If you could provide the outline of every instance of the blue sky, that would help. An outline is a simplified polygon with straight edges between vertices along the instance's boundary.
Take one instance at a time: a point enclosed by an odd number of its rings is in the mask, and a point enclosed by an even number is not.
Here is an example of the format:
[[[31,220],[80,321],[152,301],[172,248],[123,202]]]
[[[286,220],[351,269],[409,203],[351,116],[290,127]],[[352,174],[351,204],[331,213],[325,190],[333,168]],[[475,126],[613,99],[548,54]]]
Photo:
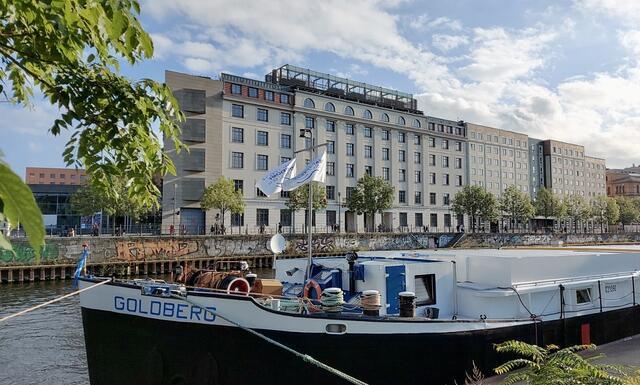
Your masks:
[[[453,0],[443,1],[375,0],[325,1],[282,0],[257,1],[229,0],[149,0],[142,2],[142,22],[155,41],[155,59],[122,70],[132,78],[148,77],[161,81],[165,69],[215,77],[222,71],[261,79],[271,69],[288,63],[413,93],[426,114],[524,132],[534,137],[568,141],[586,145],[587,154],[606,158],[608,167],[623,167],[640,162],[637,149],[640,145],[640,2],[633,0],[577,0],[573,1]],[[23,176],[25,166],[63,166],[60,155],[67,136],[53,137],[47,130],[58,113],[44,101],[36,99],[31,110],[0,103],[0,149],[16,172]]]

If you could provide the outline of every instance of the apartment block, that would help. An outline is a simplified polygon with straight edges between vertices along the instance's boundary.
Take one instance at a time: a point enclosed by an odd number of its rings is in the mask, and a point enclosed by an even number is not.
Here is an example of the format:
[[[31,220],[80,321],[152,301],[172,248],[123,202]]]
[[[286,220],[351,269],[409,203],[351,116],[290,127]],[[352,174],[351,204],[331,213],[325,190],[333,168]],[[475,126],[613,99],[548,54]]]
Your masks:
[[[545,172],[544,177],[545,186],[550,189],[556,194],[563,196],[579,195],[589,199],[599,195],[606,195],[605,159],[586,156],[584,146],[552,140],[546,140],[542,142]]]
[[[222,176],[233,180],[237,189],[241,189],[247,206],[243,215],[226,215],[225,224],[236,231],[252,231],[263,225],[270,228],[295,226],[299,229],[305,224],[306,216],[303,210],[293,213],[286,209],[287,193],[266,198],[254,185],[266,171],[297,155],[299,171],[310,157],[308,152],[293,153],[316,144],[326,143],[328,157],[326,182],[328,202],[326,209],[315,214],[313,224],[322,229],[337,225],[348,232],[371,228],[373,219],[348,211],[344,204],[360,177],[367,174],[388,180],[395,188],[394,207],[381,215],[377,215],[375,223],[389,229],[413,227],[435,231],[449,230],[461,222],[464,218],[452,218],[451,203],[453,197],[467,182],[467,128],[465,123],[430,117],[418,110],[415,98],[409,94],[292,66],[286,65],[274,70],[261,81],[225,74],[216,79],[165,71],[166,82],[175,94],[187,118],[183,126],[182,139],[191,151],[177,154],[169,140],[164,145],[176,165],[178,176],[166,177],[163,184],[163,231],[167,232],[172,224],[191,233],[202,232],[221,218],[213,209],[205,213],[200,208],[200,200],[204,188]],[[313,142],[300,136],[300,129],[312,129]]]

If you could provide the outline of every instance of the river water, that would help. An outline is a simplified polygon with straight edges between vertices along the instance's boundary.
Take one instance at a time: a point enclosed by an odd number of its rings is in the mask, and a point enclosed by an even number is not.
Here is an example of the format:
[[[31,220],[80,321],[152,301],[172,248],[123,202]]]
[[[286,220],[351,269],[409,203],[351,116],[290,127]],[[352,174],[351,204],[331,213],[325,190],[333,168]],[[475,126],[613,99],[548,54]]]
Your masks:
[[[0,385],[28,385],[37,384],[84,385],[89,383],[81,316],[78,295],[64,300],[0,324]],[[42,303],[74,291],[71,280],[65,281],[51,281],[17,284],[0,284],[0,318]],[[273,269],[258,269],[254,271],[261,277],[273,278]]]

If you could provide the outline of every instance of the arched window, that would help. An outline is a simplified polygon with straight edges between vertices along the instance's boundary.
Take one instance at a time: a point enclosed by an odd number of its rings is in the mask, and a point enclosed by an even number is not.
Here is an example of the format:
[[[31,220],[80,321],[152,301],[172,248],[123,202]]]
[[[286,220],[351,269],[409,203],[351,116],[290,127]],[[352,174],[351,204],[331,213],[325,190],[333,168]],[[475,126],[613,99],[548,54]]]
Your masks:
[[[307,108],[315,108],[315,104],[311,98],[306,98],[304,102],[304,107]]]
[[[325,105],[325,111],[330,112],[335,112],[335,107],[331,102],[327,102]]]
[[[406,123],[404,117],[400,116],[399,116],[397,120],[397,124],[401,125],[405,125]]]
[[[422,127],[421,126],[421,124],[419,120],[417,119],[415,119],[413,123],[413,127],[418,128]]]
[[[352,107],[348,106],[347,106],[344,111],[344,114],[347,115],[352,116],[354,115],[354,111]]]
[[[364,118],[367,119],[372,119],[372,114],[370,110],[364,110],[363,115]]]
[[[382,113],[381,117],[381,121],[385,122],[389,122],[389,118],[388,114],[384,113]]]

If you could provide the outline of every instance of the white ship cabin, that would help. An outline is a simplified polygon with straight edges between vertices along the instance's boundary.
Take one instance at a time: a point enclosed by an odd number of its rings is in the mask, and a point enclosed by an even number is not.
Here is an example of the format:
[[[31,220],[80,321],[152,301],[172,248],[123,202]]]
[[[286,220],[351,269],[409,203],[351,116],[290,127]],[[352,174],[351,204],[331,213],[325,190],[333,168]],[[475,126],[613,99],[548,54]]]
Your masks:
[[[322,290],[331,287],[343,288],[347,303],[356,303],[360,294],[368,290],[378,290],[381,297],[380,315],[397,315],[399,311],[398,293],[408,291],[416,293],[416,317],[477,320],[481,319],[520,320],[533,318],[547,320],[571,317],[636,305],[640,291],[637,287],[640,268],[640,253],[608,251],[534,250],[458,250],[431,252],[418,251],[406,253],[392,252],[379,252],[361,253],[351,266],[345,257],[314,258],[311,276]],[[284,284],[284,295],[298,296],[302,293],[306,259],[276,260],[276,278]]]

